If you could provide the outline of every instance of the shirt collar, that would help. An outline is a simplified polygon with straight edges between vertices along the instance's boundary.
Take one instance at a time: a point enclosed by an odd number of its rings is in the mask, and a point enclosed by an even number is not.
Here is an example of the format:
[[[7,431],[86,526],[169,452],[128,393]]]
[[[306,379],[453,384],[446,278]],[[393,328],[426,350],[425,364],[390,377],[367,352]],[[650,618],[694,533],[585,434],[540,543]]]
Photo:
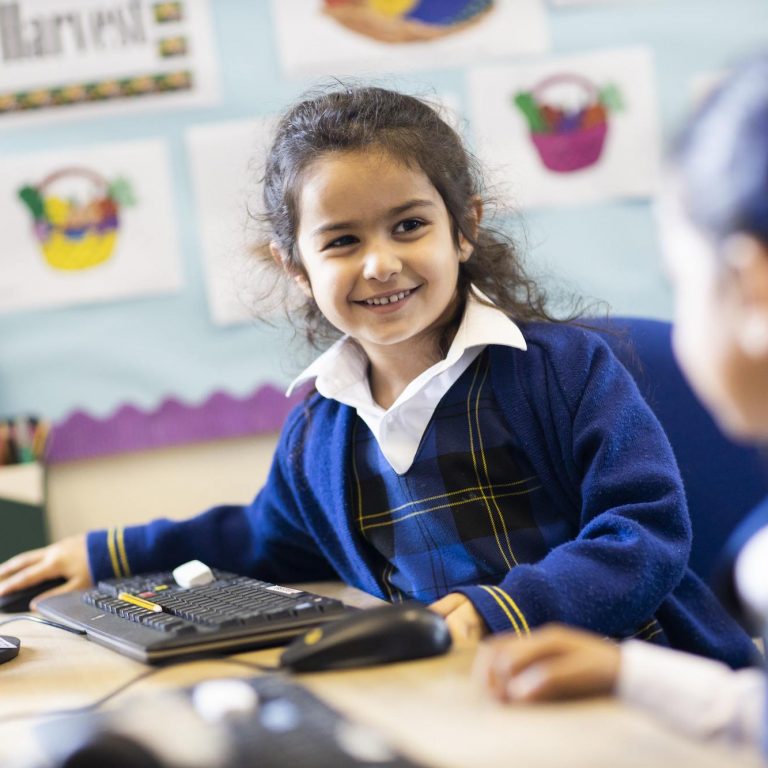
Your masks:
[[[446,357],[421,375],[433,375],[447,369],[458,361],[465,351],[474,347],[495,344],[526,350],[527,346],[522,333],[516,323],[494,305],[480,291],[473,287],[469,292],[463,317]],[[299,386],[314,378],[316,388],[323,396],[336,399],[341,393],[353,387],[368,387],[367,374],[368,360],[366,354],[355,340],[345,335],[318,357],[290,383],[285,396],[290,396]]]

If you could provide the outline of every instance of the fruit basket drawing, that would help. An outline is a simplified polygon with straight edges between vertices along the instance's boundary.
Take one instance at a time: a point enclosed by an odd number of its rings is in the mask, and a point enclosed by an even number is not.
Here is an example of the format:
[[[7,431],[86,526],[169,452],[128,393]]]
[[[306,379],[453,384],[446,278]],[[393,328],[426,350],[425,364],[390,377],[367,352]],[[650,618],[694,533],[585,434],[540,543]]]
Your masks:
[[[564,73],[550,76],[542,80],[529,91],[521,91],[515,95],[514,102],[527,121],[531,138],[543,165],[549,170],[560,173],[568,173],[590,167],[598,162],[602,154],[608,132],[610,114],[623,109],[623,101],[617,88],[612,85],[599,89],[588,79],[582,75]],[[556,100],[552,95],[556,88],[560,91],[560,101]]]
[[[23,187],[18,194],[33,217],[33,234],[47,263],[53,268],[66,271],[87,269],[106,262],[114,252],[120,225],[120,207],[135,203],[129,183],[124,178],[110,184],[98,173],[86,168],[70,167],[58,170],[45,177],[40,183]]]
[[[387,43],[395,43],[427,41],[460,31],[474,24],[486,15],[493,7],[493,0],[323,0],[322,12],[343,26],[368,38]]]

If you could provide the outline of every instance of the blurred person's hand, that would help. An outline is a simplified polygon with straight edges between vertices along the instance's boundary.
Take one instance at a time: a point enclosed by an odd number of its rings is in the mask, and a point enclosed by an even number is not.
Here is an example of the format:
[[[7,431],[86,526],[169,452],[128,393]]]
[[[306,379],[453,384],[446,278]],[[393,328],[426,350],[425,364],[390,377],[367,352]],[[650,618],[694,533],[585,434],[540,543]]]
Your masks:
[[[613,693],[618,681],[621,653],[618,644],[584,631],[552,624],[533,631],[530,636],[521,637],[508,633],[487,638],[479,647],[473,670],[474,677],[498,699],[504,701],[530,702],[607,695]]]

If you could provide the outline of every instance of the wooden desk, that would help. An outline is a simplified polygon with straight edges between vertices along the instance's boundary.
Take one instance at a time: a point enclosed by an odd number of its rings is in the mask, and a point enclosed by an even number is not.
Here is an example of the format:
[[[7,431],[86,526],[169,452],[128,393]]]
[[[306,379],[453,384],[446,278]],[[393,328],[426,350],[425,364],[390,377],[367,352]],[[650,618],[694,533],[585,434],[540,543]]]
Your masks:
[[[294,678],[350,717],[374,726],[402,750],[425,765],[446,768],[561,768],[631,768],[688,768],[766,768],[758,755],[752,752],[735,752],[724,747],[698,744],[666,729],[663,725],[610,699],[566,704],[510,707],[497,704],[475,687],[469,677],[474,648],[455,649],[444,657],[374,668],[300,675]],[[23,644],[18,658],[0,667],[0,766],[13,766],[38,753],[32,733],[36,719],[2,723],[1,718],[20,713],[86,706],[149,668],[75,635],[28,621],[22,621],[0,628],[0,632],[20,637]],[[129,688],[108,706],[119,706],[130,699],[215,677],[242,677],[259,673],[214,660],[205,660],[167,668]],[[314,584],[310,588],[364,608],[380,601],[348,587]],[[234,658],[274,665],[280,649],[265,650],[240,654]]]

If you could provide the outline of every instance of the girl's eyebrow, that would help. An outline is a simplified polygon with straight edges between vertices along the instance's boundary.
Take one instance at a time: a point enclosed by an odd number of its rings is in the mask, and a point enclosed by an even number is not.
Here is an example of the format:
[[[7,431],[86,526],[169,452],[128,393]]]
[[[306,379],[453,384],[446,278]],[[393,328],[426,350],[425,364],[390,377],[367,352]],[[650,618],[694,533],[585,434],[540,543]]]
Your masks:
[[[412,199],[390,209],[387,213],[388,216],[395,216],[401,214],[414,207],[434,207],[435,203],[428,199]],[[354,227],[357,222],[353,221],[344,221],[340,222],[333,222],[322,225],[312,231],[311,236],[316,236],[325,234],[330,232],[348,229]]]
[[[403,213],[413,207],[435,206],[434,202],[428,199],[413,199],[393,208],[389,210],[390,215],[397,215]]]

